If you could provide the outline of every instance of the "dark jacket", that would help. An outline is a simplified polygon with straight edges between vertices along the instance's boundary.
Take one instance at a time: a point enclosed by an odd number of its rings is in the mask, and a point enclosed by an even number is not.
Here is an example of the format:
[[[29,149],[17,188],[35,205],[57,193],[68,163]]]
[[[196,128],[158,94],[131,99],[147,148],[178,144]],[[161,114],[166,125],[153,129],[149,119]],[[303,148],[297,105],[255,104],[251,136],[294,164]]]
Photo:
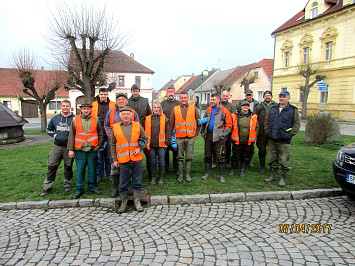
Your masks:
[[[152,114],[151,108],[150,107],[149,102],[147,98],[142,97],[139,95],[140,96],[136,97],[131,96],[128,101],[128,106],[135,110],[138,114],[140,122],[140,123],[144,128],[145,122],[145,116]]]
[[[230,113],[231,114],[235,112],[236,112],[236,107],[231,103],[227,101],[228,102],[221,101],[222,106],[224,106]]]
[[[268,135],[271,139],[281,142],[290,143],[294,135],[299,131],[300,125],[300,120],[297,108],[289,103],[279,112],[280,105],[278,104],[271,108],[269,117],[266,119],[265,128]]]
[[[106,102],[101,102],[99,96],[96,96],[95,99],[98,103],[98,117],[101,124],[102,128],[104,128],[104,123],[108,110],[109,112],[109,107],[110,99],[108,98]],[[107,136],[105,130],[104,133],[104,141],[107,142]]]
[[[267,116],[269,115],[271,107],[272,107],[278,104],[274,101],[272,99],[269,105],[264,101],[257,105],[255,110],[254,113],[258,115],[259,134],[262,135],[266,134],[265,129],[265,121]]]
[[[164,114],[170,119],[172,110],[174,109],[174,107],[181,104],[179,100],[174,99],[173,101],[165,100],[161,102],[161,106]]]
[[[71,122],[75,116],[72,112],[69,116],[65,117],[60,113],[52,118],[49,123],[46,130],[47,134],[53,137],[56,135],[54,139],[54,144],[58,146],[65,147],[67,146],[67,144],[70,128]]]

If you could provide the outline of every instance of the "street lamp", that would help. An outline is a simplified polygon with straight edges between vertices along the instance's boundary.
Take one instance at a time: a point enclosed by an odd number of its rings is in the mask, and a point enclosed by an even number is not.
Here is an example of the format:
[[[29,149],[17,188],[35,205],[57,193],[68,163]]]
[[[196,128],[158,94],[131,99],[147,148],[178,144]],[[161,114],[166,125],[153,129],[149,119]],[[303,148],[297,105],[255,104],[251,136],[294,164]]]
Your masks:
[[[199,103],[200,105],[200,116],[202,119],[202,87],[203,77],[209,76],[208,75],[208,70],[203,70],[201,73],[201,84],[200,99]]]

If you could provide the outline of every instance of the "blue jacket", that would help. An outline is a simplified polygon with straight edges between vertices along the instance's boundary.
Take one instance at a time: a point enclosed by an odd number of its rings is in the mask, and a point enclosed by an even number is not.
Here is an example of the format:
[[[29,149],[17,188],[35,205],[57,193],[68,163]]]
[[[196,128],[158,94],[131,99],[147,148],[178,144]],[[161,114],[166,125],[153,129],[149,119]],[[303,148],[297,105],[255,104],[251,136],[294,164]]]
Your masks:
[[[298,122],[294,121],[295,112],[298,112],[296,107],[290,104],[283,108],[279,114],[279,103],[270,109],[269,124],[267,128],[267,134],[271,139],[279,141],[288,143],[291,141],[293,134],[295,130],[292,131],[294,124]]]
[[[69,116],[65,117],[60,113],[60,114],[53,116],[49,123],[46,130],[47,134],[53,137],[54,137],[55,133],[56,135],[54,139],[54,144],[58,146],[66,147],[68,139],[70,128],[71,122],[75,116],[72,112]]]

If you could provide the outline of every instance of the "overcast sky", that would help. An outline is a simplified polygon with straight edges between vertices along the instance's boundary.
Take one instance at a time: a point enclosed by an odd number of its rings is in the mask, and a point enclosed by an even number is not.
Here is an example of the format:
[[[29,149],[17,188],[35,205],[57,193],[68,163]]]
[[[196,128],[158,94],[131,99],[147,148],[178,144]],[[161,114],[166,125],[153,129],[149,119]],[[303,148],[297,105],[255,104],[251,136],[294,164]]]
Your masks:
[[[153,80],[153,89],[159,89],[170,80],[184,74],[198,74],[205,69],[220,68],[224,70],[259,61],[264,58],[273,58],[274,48],[274,40],[271,36],[271,32],[277,28],[305,7],[307,0],[301,0],[288,1],[282,0],[256,0],[252,1],[232,0],[207,1],[193,0],[172,1],[166,0],[153,1],[101,0],[109,9],[114,11],[122,28],[131,33],[130,45],[122,50],[127,54],[134,53],[137,61],[154,71]],[[48,21],[48,3],[55,1],[35,0],[0,0],[0,26],[2,38],[0,44],[0,67],[10,67],[10,61],[14,53],[20,49],[25,48],[32,51],[40,57],[45,58],[50,54],[44,36],[46,32]]]

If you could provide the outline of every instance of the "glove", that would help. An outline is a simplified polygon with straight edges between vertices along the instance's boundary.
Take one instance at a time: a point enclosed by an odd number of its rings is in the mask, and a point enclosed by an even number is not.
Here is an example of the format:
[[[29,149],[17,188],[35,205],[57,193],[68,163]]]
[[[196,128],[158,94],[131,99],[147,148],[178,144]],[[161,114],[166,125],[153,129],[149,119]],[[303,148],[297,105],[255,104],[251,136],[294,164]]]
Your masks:
[[[202,119],[198,119],[198,125],[205,124],[207,122],[208,118],[206,117]]]

